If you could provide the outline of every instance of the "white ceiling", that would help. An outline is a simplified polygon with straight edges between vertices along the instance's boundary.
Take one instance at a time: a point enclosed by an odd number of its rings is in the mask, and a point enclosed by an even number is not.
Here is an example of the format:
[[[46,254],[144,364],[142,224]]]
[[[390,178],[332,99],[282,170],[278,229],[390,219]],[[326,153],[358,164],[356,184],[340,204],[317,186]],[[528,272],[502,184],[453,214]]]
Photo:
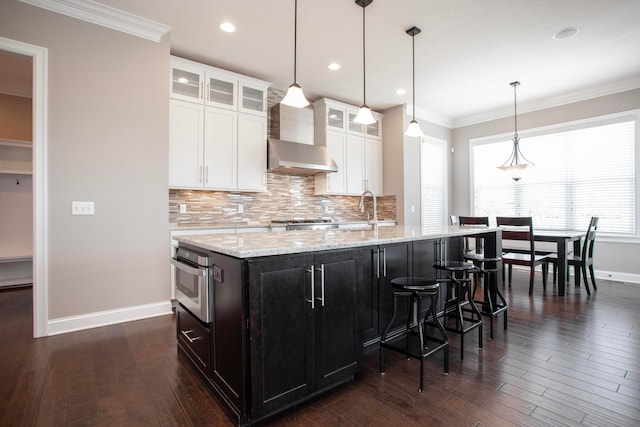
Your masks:
[[[513,111],[513,91],[509,83],[518,79],[518,112],[632,88],[640,87],[640,0],[375,0],[366,9],[366,42],[367,102],[372,109],[381,111],[398,104],[411,104],[411,38],[404,31],[415,24],[423,30],[416,38],[416,104],[420,115],[442,123],[458,126],[484,118],[511,115]],[[274,87],[284,89],[293,81],[293,36],[294,0],[98,0],[104,4],[171,26],[170,41],[172,53],[272,82]],[[358,105],[363,101],[362,51],[362,9],[352,0],[298,0],[298,82],[310,100],[327,97]],[[571,39],[557,41],[552,39],[553,34],[569,26],[579,27],[579,33]],[[225,20],[232,21],[238,30],[232,34],[222,32],[218,26]],[[338,72],[329,71],[326,66],[334,60],[343,66]],[[406,95],[395,95],[397,88],[407,89]]]

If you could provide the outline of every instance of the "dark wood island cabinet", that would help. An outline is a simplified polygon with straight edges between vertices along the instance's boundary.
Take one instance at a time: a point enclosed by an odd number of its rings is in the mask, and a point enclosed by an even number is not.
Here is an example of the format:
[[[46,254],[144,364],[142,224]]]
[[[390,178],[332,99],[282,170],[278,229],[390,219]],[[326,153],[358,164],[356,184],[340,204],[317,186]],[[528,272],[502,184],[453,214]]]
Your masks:
[[[390,317],[392,298],[388,283],[393,277],[409,275],[416,269],[416,253],[423,258],[423,248],[433,247],[436,240],[456,238],[450,231],[433,239],[401,235],[388,237],[359,232],[314,230],[224,235],[201,235],[178,237],[180,247],[208,251],[214,273],[211,283],[212,322],[204,323],[182,306],[177,307],[178,353],[193,366],[232,419],[239,425],[251,425],[354,379],[361,369],[364,349],[377,349],[380,332]],[[416,252],[415,240],[420,240],[421,249]]]

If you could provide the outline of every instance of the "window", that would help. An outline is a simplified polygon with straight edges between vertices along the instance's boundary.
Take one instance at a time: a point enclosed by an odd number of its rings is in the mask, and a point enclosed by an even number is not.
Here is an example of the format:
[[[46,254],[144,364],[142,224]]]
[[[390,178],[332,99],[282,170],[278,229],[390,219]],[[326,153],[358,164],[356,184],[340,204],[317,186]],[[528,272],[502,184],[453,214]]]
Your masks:
[[[635,236],[636,189],[635,164],[635,133],[636,119],[628,117],[596,122],[536,132],[521,138],[520,147],[523,154],[536,165],[519,182],[515,182],[496,167],[509,156],[513,142],[507,137],[471,142],[473,192],[472,201],[474,214],[491,217],[502,216],[533,216],[536,229],[586,229],[592,215],[600,217],[599,231],[613,234]]]
[[[422,140],[421,147],[421,179],[422,229],[424,233],[442,230],[443,226],[447,224],[447,211],[448,207],[447,194],[447,160],[446,151],[447,145],[446,141],[433,138],[426,137]]]

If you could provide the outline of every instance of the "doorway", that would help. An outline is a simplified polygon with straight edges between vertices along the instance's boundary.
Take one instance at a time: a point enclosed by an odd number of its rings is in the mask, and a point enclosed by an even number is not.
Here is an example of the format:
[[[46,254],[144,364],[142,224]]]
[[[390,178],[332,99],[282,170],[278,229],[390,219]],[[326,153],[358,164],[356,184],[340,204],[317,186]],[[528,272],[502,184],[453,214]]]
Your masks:
[[[32,86],[32,162],[33,223],[33,254],[32,259],[33,305],[33,334],[34,338],[48,336],[48,326],[47,239],[46,207],[47,187],[46,175],[47,117],[46,107],[47,103],[47,49],[40,47],[0,37],[0,51],[31,58]]]

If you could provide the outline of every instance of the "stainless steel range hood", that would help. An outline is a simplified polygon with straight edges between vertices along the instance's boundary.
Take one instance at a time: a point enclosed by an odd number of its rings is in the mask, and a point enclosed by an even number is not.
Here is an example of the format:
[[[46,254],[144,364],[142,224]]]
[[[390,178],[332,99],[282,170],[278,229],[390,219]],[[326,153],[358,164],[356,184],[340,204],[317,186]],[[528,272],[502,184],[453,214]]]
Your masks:
[[[313,175],[323,173],[330,173],[338,171],[337,165],[333,160],[326,147],[286,141],[270,138],[268,141],[268,168],[270,172],[298,175]]]
[[[313,175],[337,172],[338,168],[325,146],[314,145],[314,116],[312,108],[296,108],[277,103],[271,109],[271,137],[268,141],[268,168],[269,172],[297,175]]]

